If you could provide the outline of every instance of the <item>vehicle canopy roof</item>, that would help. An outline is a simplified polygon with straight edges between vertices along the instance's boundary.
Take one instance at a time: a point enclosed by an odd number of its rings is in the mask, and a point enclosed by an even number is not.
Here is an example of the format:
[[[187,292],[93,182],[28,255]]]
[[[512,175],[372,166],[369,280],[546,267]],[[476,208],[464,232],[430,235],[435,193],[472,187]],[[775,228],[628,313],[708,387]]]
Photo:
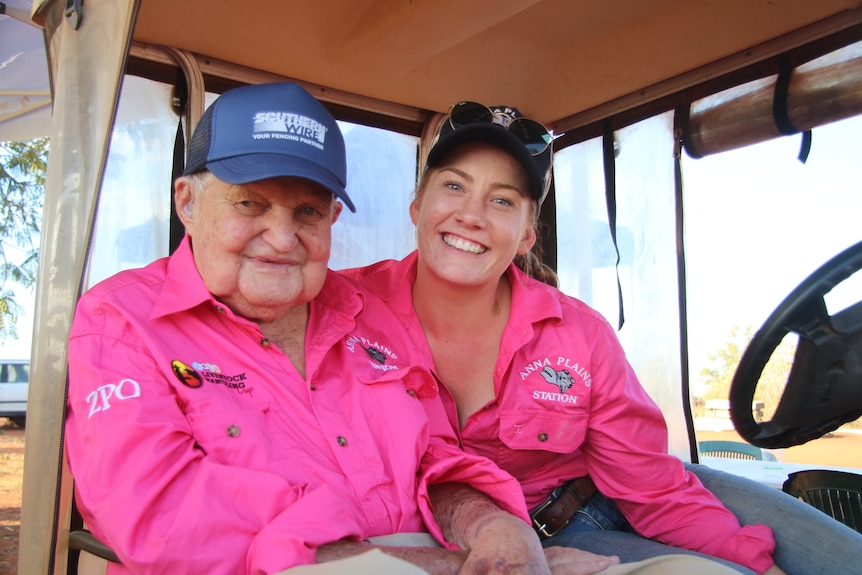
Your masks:
[[[223,62],[319,86],[329,94],[316,94],[323,99],[340,100],[339,92],[428,111],[445,112],[452,103],[468,99],[491,105],[516,105],[525,114],[554,127],[558,133],[748,65],[862,22],[859,0],[726,0],[717,8],[713,2],[669,0],[621,0],[612,3],[559,0],[413,0],[333,0],[305,3],[275,1],[141,0],[132,38],[137,45],[168,46]],[[48,0],[34,1],[34,20],[40,22],[40,9]]]

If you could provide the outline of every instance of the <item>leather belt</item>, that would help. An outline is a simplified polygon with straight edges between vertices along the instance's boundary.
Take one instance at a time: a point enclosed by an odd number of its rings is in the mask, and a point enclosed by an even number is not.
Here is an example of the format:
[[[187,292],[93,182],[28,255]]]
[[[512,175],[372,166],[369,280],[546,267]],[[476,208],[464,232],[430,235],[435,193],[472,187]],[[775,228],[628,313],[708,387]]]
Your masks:
[[[589,499],[596,492],[596,487],[589,476],[584,476],[566,482],[552,492],[547,499],[530,513],[533,527],[542,539],[550,538],[571,522],[575,514]]]

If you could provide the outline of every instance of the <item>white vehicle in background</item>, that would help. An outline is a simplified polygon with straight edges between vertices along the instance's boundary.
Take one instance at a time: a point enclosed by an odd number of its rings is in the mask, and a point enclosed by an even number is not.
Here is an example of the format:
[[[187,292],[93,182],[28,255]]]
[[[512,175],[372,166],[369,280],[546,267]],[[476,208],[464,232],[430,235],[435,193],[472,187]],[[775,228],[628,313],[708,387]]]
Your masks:
[[[27,407],[27,403],[29,383],[30,363],[29,359],[16,359],[12,360],[2,359],[0,363],[0,417],[7,417],[21,427],[25,426]]]

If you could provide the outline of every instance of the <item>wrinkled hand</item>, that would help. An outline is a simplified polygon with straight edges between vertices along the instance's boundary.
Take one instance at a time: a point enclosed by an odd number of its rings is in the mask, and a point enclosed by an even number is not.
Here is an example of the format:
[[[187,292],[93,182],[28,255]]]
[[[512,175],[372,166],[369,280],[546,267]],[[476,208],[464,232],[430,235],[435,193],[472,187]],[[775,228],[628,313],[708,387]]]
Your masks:
[[[465,485],[448,483],[429,486],[429,494],[435,507],[435,516],[447,540],[469,551],[458,575],[591,575],[620,562],[616,556],[606,557],[579,550],[556,547],[544,549],[537,534],[529,524],[516,516],[502,510],[486,496]]]
[[[547,547],[545,551],[545,556],[551,571],[552,575],[592,575],[601,571],[610,565],[620,564],[619,556],[610,556],[598,555],[590,552],[577,549],[562,547]]]
[[[482,575],[486,574],[511,575],[551,575],[551,570],[545,557],[545,552],[534,530],[522,520],[507,514],[499,514],[484,521],[478,530],[466,560],[460,570],[458,575]]]

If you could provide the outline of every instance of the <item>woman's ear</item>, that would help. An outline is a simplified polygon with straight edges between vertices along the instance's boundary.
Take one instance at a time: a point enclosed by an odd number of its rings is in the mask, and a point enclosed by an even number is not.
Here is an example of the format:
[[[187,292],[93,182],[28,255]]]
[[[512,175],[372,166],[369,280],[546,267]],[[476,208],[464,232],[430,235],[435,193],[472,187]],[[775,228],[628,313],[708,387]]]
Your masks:
[[[414,225],[417,225],[421,204],[420,200],[418,198],[414,198],[411,202],[409,208],[409,212],[411,220]]]
[[[519,244],[517,252],[518,255],[523,255],[529,252],[535,244],[537,239],[535,226],[529,226],[525,232]]]

